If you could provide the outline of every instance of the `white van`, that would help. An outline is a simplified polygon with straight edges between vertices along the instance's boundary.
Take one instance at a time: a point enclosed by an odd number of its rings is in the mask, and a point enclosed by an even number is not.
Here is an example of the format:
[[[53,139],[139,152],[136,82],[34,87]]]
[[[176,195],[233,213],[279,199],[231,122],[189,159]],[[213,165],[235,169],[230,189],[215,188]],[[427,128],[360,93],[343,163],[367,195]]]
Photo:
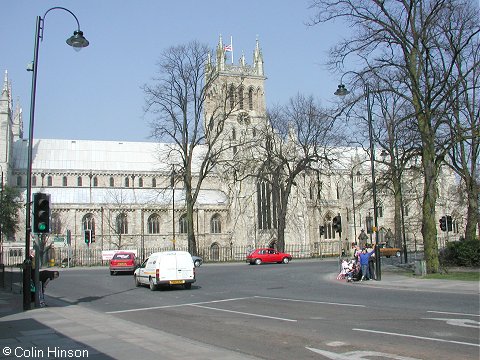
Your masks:
[[[135,286],[148,285],[152,291],[156,290],[159,285],[183,285],[185,289],[190,289],[192,284],[196,281],[195,276],[195,267],[190,253],[183,251],[169,251],[153,253],[134,271]]]

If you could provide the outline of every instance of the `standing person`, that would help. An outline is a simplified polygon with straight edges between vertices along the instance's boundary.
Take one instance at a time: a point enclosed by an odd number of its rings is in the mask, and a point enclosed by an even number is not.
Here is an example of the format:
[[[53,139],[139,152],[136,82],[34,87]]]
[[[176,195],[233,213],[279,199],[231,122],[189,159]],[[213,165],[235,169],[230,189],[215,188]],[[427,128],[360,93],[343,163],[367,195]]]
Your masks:
[[[368,252],[366,248],[363,248],[361,253],[358,255],[361,268],[362,274],[360,281],[363,281],[364,279],[368,280],[370,279],[369,264],[369,258],[374,254],[375,250],[375,244],[374,247],[372,251]]]
[[[46,305],[44,296],[45,292],[46,284],[47,286],[48,282],[59,277],[59,271],[54,271],[44,270],[39,272],[39,283],[41,284],[39,287],[39,293],[40,305],[41,307],[45,307]]]

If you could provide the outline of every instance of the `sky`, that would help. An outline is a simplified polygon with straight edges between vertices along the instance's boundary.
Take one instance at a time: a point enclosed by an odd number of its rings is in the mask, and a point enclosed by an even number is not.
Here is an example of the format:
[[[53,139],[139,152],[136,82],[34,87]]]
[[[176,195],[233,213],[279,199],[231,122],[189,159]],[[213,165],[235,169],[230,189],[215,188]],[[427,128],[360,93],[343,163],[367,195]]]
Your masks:
[[[267,106],[285,104],[298,93],[315,96],[325,107],[333,101],[340,75],[330,72],[325,65],[330,47],[340,40],[343,29],[341,24],[306,25],[313,13],[308,7],[310,0],[274,0],[270,1],[246,0],[235,2],[221,0],[135,0],[65,0],[61,1],[43,0],[3,0],[0,15],[0,67],[2,82],[6,70],[11,83],[14,103],[19,103],[23,109],[24,137],[28,136],[32,73],[25,70],[33,58],[36,20],[37,16],[43,17],[48,9],[57,6],[66,8],[75,14],[90,45],[77,53],[64,42],[77,29],[74,17],[64,10],[52,10],[45,16],[43,39],[39,46],[34,134],[34,138],[86,140],[153,141],[150,137],[149,117],[144,114],[144,94],[141,87],[152,80],[157,70],[156,63],[161,53],[168,48],[196,40],[213,48],[217,45],[220,34],[226,44],[233,37],[235,64],[245,54],[247,64],[251,64],[257,37],[263,54],[266,79],[265,90]]]

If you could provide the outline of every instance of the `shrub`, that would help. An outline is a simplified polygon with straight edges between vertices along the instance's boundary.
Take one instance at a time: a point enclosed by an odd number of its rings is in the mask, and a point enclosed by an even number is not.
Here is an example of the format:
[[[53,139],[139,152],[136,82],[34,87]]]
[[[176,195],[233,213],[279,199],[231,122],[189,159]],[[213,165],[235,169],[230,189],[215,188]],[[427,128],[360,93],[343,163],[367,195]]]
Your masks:
[[[476,240],[471,240],[467,241],[463,241],[453,242],[448,243],[446,248],[441,255],[442,259],[446,265],[475,267],[480,266],[480,241]]]

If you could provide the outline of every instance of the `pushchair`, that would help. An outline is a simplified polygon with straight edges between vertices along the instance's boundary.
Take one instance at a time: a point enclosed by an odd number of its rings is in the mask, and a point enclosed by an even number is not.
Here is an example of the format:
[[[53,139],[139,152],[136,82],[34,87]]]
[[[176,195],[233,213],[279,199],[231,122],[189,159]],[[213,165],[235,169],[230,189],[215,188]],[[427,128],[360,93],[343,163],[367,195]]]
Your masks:
[[[354,263],[353,266],[352,270],[346,274],[346,278],[347,282],[349,282],[360,281],[362,274],[361,267],[359,263]]]

